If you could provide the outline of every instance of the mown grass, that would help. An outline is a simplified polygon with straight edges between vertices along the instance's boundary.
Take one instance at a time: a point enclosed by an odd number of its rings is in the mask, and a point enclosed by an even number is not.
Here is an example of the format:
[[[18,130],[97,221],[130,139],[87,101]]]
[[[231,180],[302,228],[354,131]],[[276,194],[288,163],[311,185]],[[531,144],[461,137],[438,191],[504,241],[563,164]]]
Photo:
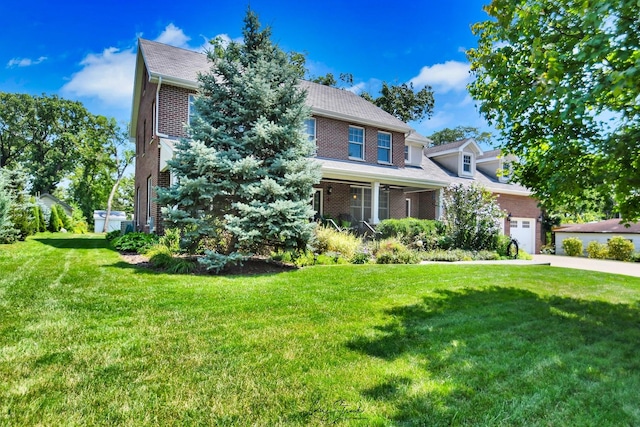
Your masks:
[[[318,266],[280,274],[244,277],[208,277],[157,273],[125,264],[100,235],[75,236],[42,234],[23,243],[0,247],[0,425],[521,425],[640,425],[640,279],[628,277],[538,266],[463,265],[368,265]]]

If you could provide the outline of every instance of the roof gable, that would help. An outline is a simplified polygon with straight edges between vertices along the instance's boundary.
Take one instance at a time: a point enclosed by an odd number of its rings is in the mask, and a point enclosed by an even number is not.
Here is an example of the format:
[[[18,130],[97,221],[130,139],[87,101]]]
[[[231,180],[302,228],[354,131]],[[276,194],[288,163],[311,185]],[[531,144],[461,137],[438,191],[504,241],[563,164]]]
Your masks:
[[[430,158],[448,155],[465,151],[473,151],[477,156],[481,156],[483,152],[473,137],[460,140],[431,147],[425,149],[425,155]]]

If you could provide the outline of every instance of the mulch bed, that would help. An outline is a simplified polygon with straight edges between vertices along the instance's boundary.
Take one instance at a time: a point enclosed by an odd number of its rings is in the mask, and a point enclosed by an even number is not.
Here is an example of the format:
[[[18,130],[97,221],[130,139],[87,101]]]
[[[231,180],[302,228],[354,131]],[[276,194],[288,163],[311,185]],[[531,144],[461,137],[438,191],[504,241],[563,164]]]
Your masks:
[[[266,258],[254,257],[243,262],[243,264],[229,267],[216,275],[246,275],[274,274],[286,271],[296,270],[298,268],[293,265],[272,261]],[[151,269],[155,271],[161,271],[150,264],[148,257],[137,254],[120,253],[123,260],[129,264],[134,265],[138,267]],[[215,275],[213,272],[209,271],[202,267],[198,267],[192,274],[199,275]]]

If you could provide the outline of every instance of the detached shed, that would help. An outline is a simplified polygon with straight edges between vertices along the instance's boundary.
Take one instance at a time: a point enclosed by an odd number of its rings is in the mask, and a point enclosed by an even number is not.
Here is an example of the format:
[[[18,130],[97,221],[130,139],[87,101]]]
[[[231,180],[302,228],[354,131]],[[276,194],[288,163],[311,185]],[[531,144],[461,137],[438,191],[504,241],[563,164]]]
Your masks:
[[[621,236],[633,243],[636,251],[640,251],[640,223],[631,223],[629,227],[620,223],[620,219],[612,219],[594,223],[578,224],[563,226],[554,229],[555,235],[555,240],[556,254],[561,255],[566,255],[562,247],[562,243],[565,239],[574,237],[580,239],[583,243],[584,249],[592,241],[596,241],[603,244],[607,244],[608,240],[615,236]]]
[[[126,212],[121,211],[111,211],[109,216],[108,231],[121,230],[121,223],[127,220]],[[94,210],[94,232],[99,233],[103,233],[106,218],[107,210]]]

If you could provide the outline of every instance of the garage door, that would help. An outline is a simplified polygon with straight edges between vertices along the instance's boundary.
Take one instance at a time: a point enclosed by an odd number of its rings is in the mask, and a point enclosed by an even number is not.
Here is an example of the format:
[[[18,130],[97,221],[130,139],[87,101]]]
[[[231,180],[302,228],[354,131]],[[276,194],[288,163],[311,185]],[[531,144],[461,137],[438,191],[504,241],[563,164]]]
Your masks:
[[[520,218],[512,217],[510,223],[510,236],[518,241],[519,248],[532,255],[535,251],[535,236],[536,222],[535,218]]]

